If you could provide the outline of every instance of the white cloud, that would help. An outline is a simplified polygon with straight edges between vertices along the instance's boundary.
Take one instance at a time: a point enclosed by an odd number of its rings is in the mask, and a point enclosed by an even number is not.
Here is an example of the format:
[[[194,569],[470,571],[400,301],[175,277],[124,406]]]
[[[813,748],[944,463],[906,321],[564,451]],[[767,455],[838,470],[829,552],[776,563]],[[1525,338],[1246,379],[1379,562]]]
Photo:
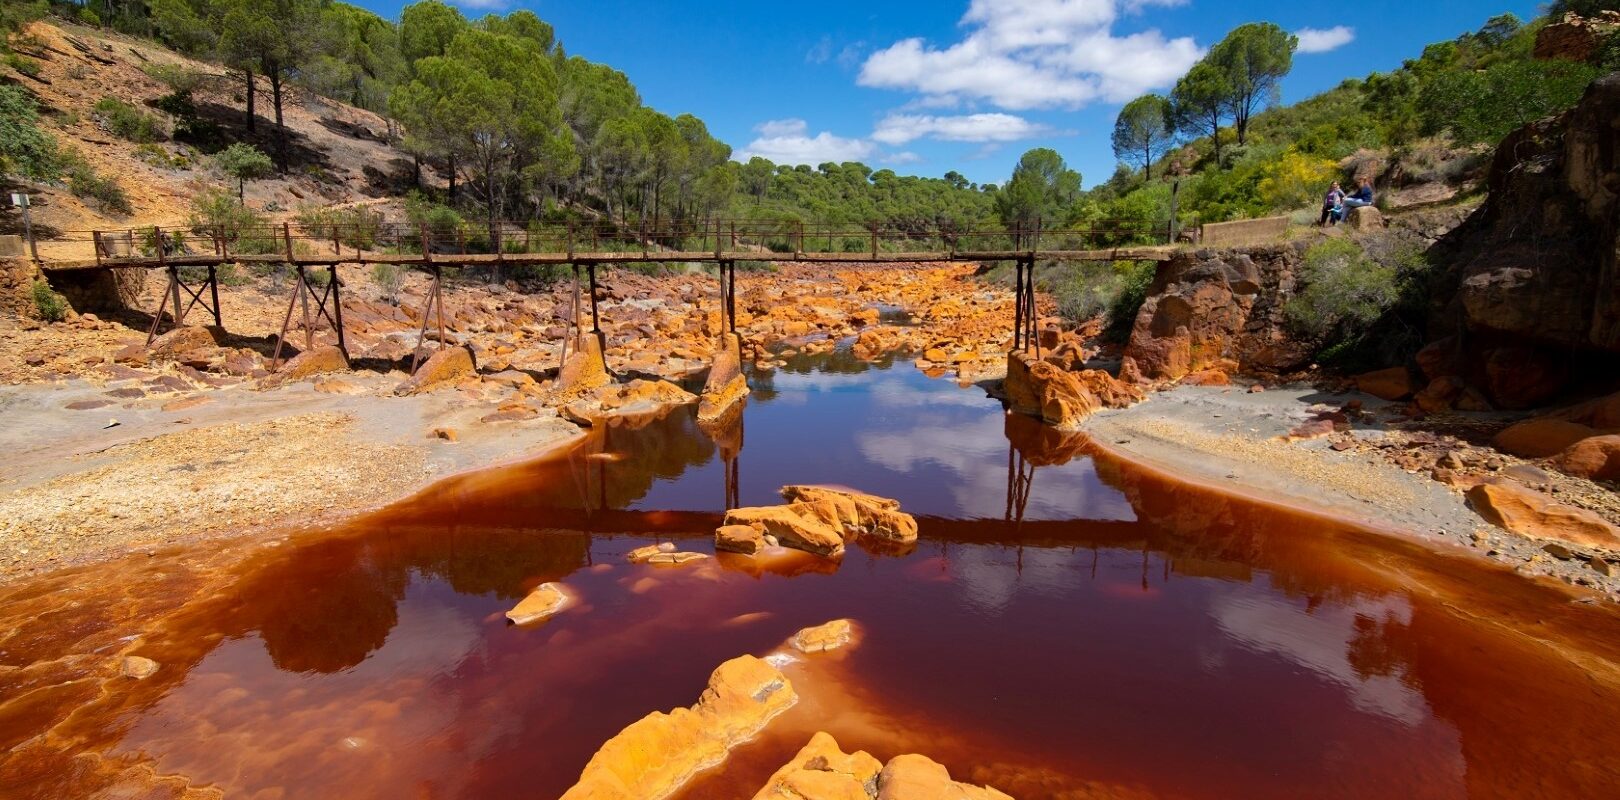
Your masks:
[[[918,163],[924,160],[921,156],[915,152],[907,151],[902,151],[885,156],[880,159],[883,163],[894,165],[906,165]]]
[[[1355,37],[1355,30],[1349,27],[1340,25],[1327,29],[1303,28],[1295,33],[1299,38],[1298,52],[1309,54],[1330,52],[1351,43]]]
[[[1149,6],[1177,6],[1185,0],[974,0],[959,24],[968,32],[959,42],[939,49],[919,38],[905,39],[870,55],[857,77],[861,86],[917,91],[935,105],[978,100],[1011,110],[1053,107],[1075,108],[1098,99],[1119,103],[1174,81],[1204,54],[1191,38],[1168,39],[1156,29],[1119,37],[1111,31],[1121,12],[1137,12]]]
[[[797,165],[802,164],[817,165],[827,162],[859,161],[869,158],[876,150],[875,144],[866,140],[839,137],[826,131],[810,136],[808,124],[803,119],[785,119],[765,122],[755,128],[760,135],[733,157],[743,163],[755,156],[761,156],[777,164]]]
[[[974,142],[1004,142],[1032,138],[1048,131],[1046,127],[1017,116],[1000,113],[987,113],[953,116],[938,116],[892,113],[879,122],[871,138],[879,142],[891,145],[901,145],[926,137],[947,141]]]
[[[449,0],[452,4],[460,7],[478,10],[484,10],[488,11],[504,9],[507,4],[506,0]]]

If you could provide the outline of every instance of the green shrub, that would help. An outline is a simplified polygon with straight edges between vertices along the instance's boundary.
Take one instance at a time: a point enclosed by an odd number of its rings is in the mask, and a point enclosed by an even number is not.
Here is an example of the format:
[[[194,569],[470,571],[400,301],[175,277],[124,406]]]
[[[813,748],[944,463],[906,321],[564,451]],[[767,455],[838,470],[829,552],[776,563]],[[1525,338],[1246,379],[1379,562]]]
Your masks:
[[[65,297],[52,289],[45,280],[35,280],[31,287],[31,295],[37,312],[40,318],[49,322],[57,322],[66,318],[69,308]]]
[[[397,302],[399,293],[403,283],[403,272],[399,266],[391,264],[380,263],[373,266],[371,273],[371,279],[378,288],[383,299],[391,303]]]
[[[1431,134],[1449,132],[1462,144],[1499,142],[1509,133],[1531,122],[1567,110],[1578,101],[1591,81],[1601,73],[1597,67],[1563,61],[1504,61],[1483,70],[1462,70],[1443,73],[1430,82],[1422,91],[1420,105],[1424,131]]]
[[[162,169],[188,169],[191,165],[191,161],[184,153],[172,153],[161,145],[154,143],[146,143],[138,146],[134,152],[137,159],[154,167]]]
[[[335,225],[340,244],[349,248],[373,249],[379,240],[384,222],[382,213],[369,207],[359,206],[335,209],[312,205],[305,205],[296,214],[297,223],[309,236],[329,241]]]
[[[38,62],[15,53],[4,53],[0,58],[0,62],[19,73],[32,78],[39,78],[41,68]]]
[[[60,169],[65,173],[70,192],[77,197],[94,201],[104,211],[110,211],[125,215],[133,214],[133,208],[126,193],[115,179],[98,173],[79,153],[70,150],[59,153]]]
[[[162,125],[155,116],[140,110],[127,103],[112,97],[105,97],[96,103],[93,109],[109,132],[126,140],[137,143],[147,143],[159,141],[162,137]]]
[[[215,235],[221,237],[231,252],[245,254],[265,254],[277,252],[280,242],[261,216],[243,204],[231,193],[218,189],[206,189],[193,198],[188,225],[194,235],[211,241]]]
[[[53,138],[38,127],[38,114],[33,98],[20,87],[0,84],[0,174],[17,174],[37,180],[50,180],[59,176],[60,168],[58,148]]]
[[[1074,324],[1100,318],[1110,336],[1117,337],[1128,332],[1145,300],[1156,271],[1155,263],[1150,261],[1116,261],[1112,262],[1081,262],[1074,267],[1071,275],[1054,290],[1061,316]]]
[[[227,286],[236,287],[247,285],[251,282],[251,276],[240,265],[231,263],[219,265],[216,272],[217,279],[219,283]]]
[[[1364,327],[1372,324],[1395,306],[1401,295],[1397,270],[1368,258],[1360,245],[1350,239],[1331,239],[1309,248],[1300,271],[1300,279],[1306,288],[1286,303],[1285,313],[1290,325],[1298,332],[1320,339],[1346,328]]]
[[[80,7],[76,15],[80,23],[92,27],[99,27],[103,24],[100,16],[92,9],[88,7]]]

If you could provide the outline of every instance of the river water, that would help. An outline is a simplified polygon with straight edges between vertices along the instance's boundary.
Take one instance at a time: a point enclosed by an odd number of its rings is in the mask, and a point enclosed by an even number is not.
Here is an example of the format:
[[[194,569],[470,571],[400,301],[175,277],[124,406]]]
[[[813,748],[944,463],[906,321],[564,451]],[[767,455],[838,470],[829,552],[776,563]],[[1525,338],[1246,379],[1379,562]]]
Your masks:
[[[1468,558],[1172,479],[1004,411],[980,389],[927,378],[906,363],[867,365],[842,352],[751,378],[755,390],[739,424],[706,434],[689,410],[602,430],[555,459],[451,479],[418,497],[334,529],[297,537],[235,565],[230,579],[179,605],[140,648],[164,667],[116,700],[93,703],[32,749],[50,703],[13,704],[0,714],[0,786],[7,797],[72,797],[123,769],[219,788],[229,797],[551,798],[568,788],[599,744],[645,713],[694,703],[714,667],[740,653],[771,654],[798,628],[848,616],[862,627],[858,647],[786,667],[802,702],[686,791],[687,798],[747,798],[818,729],[882,759],[917,751],[946,764],[958,779],[991,783],[1021,798],[1601,797],[1620,791],[1619,623],[1613,612]],[[656,541],[712,553],[711,532],[727,506],[771,504],[784,483],[833,483],[896,498],[921,521],[921,541],[906,553],[852,547],[840,563],[791,556],[762,562],[730,556],[676,568],[627,564],[626,551]],[[13,672],[49,656],[58,629],[109,624],[91,602],[55,612],[0,651],[0,665]],[[501,615],[540,581],[562,581],[580,602],[540,627],[510,627]],[[176,579],[150,592],[196,593],[198,583]]]

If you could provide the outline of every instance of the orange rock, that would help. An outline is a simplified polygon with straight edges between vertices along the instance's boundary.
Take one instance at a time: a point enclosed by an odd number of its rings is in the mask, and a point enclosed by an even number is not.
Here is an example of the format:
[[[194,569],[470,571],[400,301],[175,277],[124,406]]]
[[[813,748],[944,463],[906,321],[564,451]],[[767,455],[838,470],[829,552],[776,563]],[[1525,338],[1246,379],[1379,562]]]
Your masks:
[[[844,754],[834,738],[825,732],[817,732],[794,758],[772,775],[763,788],[754,795],[754,800],[871,800],[875,793],[882,764],[865,751]]]
[[[1414,390],[1409,370],[1404,367],[1392,367],[1355,376],[1353,380],[1359,390],[1388,401],[1397,401],[1412,397]]]
[[[1182,380],[1182,384],[1196,386],[1227,386],[1231,383],[1230,378],[1225,372],[1217,369],[1208,369],[1190,374]]]
[[[863,533],[887,540],[904,543],[914,542],[918,534],[916,521],[911,515],[901,512],[898,501],[858,492],[810,486],[785,486],[780,492],[785,499],[809,504],[823,520],[843,531],[847,537],[857,533]]]
[[[570,599],[559,583],[543,583],[522,600],[504,615],[515,624],[524,625],[548,619],[566,607]]]
[[[1538,418],[1520,422],[1498,433],[1493,440],[1493,444],[1504,452],[1525,458],[1545,458],[1559,454],[1581,440],[1597,435],[1597,431],[1587,426],[1565,420],[1548,418]]]
[[[476,376],[475,360],[472,353],[467,347],[445,347],[420,364],[416,373],[396,387],[395,394],[401,396],[409,396],[429,391]]]
[[[1603,435],[1584,439],[1567,448],[1556,457],[1553,463],[1561,470],[1569,474],[1595,480],[1620,481],[1620,435]]]
[[[945,350],[936,347],[925,350],[922,357],[927,361],[937,363],[944,363],[949,360],[949,356]]]
[[[764,546],[762,531],[748,525],[727,525],[717,529],[715,535],[715,550],[752,555],[757,554]]]
[[[342,351],[337,346],[321,346],[300,354],[288,361],[272,376],[264,381],[266,387],[284,384],[313,376],[347,370],[349,365]]]
[[[145,348],[146,356],[155,359],[171,357],[187,352],[199,349],[213,348],[219,346],[214,333],[210,328],[199,326],[184,326],[172,330],[154,339],[149,347]]]
[[[1008,404],[1014,411],[1038,417],[1047,423],[1062,428],[1073,428],[1086,417],[1104,407],[1125,407],[1145,398],[1140,390],[1117,380],[1099,369],[1072,374],[1022,352],[1011,352],[1008,357],[1007,376],[1003,385]]]
[[[1425,413],[1433,414],[1451,410],[1455,402],[1462,394],[1466,387],[1458,377],[1444,376],[1434,380],[1415,396],[1414,400]]]
[[[825,556],[837,556],[843,554],[844,540],[841,532],[819,519],[811,508],[798,504],[792,506],[774,506],[731,509],[725,516],[724,525],[748,525],[775,537],[782,545]]]
[[[897,756],[888,763],[879,775],[877,800],[1013,800],[1010,796],[990,787],[978,787],[953,781],[945,767],[924,756],[914,754]]]
[[[756,736],[770,721],[796,703],[797,695],[788,679],[776,668],[755,656],[745,655],[723,663],[713,674],[699,701],[691,707],[653,713],[630,725],[603,745],[586,765],[578,782],[562,796],[562,800],[660,800],[674,794],[695,774],[723,762],[732,748]]]
[[[837,619],[824,624],[801,629],[787,642],[792,648],[805,653],[817,653],[841,648],[850,644],[855,640],[858,630],[851,619]]]
[[[555,392],[561,397],[577,397],[613,382],[607,370],[600,342],[594,334],[582,332],[577,338],[557,379]]]
[[[1477,485],[1468,491],[1467,496],[1472,506],[1484,519],[1508,531],[1533,539],[1553,539],[1585,546],[1608,548],[1620,547],[1620,530],[1592,512],[1560,504],[1547,495],[1532,490],[1514,481],[1499,478]]]
[[[714,422],[726,415],[734,405],[748,395],[750,391],[741,367],[741,339],[736,333],[723,335],[721,345],[716,354],[705,386],[701,394],[698,416],[700,422]]]

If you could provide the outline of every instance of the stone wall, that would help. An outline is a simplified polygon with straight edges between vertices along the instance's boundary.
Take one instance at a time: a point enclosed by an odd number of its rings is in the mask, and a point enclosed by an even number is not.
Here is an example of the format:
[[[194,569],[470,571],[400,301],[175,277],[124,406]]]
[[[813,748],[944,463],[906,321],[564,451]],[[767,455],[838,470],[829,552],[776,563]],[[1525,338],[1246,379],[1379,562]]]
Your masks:
[[[1537,33],[1534,51],[1534,58],[1545,60],[1563,60],[1581,62],[1592,62],[1597,54],[1600,46],[1607,37],[1620,31],[1620,11],[1602,11],[1592,18],[1584,18],[1573,13],[1567,14],[1558,22],[1548,25]]]
[[[1284,372],[1307,364],[1312,352],[1312,344],[1296,340],[1286,330],[1282,307],[1295,290],[1297,269],[1303,259],[1304,243],[1283,243],[1235,249],[1182,252],[1160,265],[1148,297],[1136,319],[1125,353],[1127,363],[1122,373],[1153,380],[1175,380],[1211,367],[1234,368],[1249,372]]]
[[[25,259],[13,259],[0,257],[0,314],[20,316],[31,316],[33,312],[33,303],[31,293],[31,285],[37,274],[33,264]]]
[[[1289,217],[1270,217],[1258,219],[1242,220],[1229,222],[1205,224],[1201,228],[1199,243],[1206,247],[1230,246],[1280,240],[1286,236],[1289,221]]]
[[[70,306],[78,313],[106,314],[126,310],[139,310],[139,299],[147,280],[147,269],[91,269],[87,270],[45,270],[45,277],[52,287],[66,297]]]

